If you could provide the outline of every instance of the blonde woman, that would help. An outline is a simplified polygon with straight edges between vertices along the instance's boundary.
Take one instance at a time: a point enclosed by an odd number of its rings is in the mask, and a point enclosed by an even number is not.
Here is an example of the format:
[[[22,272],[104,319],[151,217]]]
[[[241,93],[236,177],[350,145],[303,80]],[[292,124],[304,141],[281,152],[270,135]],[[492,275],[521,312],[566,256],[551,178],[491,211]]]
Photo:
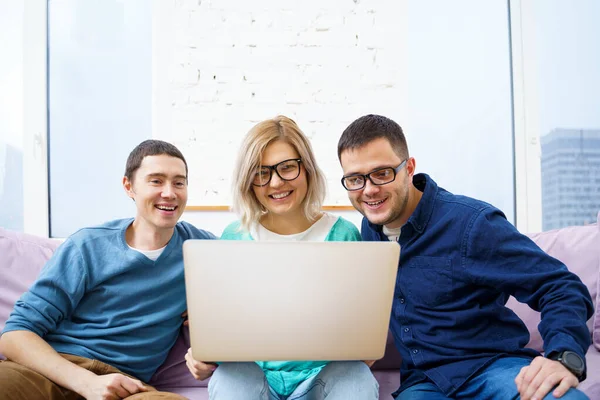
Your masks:
[[[317,164],[309,141],[294,121],[284,116],[280,116],[256,124],[246,136],[240,149],[235,169],[234,186],[234,208],[240,218],[224,230],[221,239],[232,240],[330,241],[360,241],[360,234],[355,226],[343,218],[321,211],[326,189],[325,179]],[[194,360],[189,350],[186,358],[188,367],[197,380],[213,375],[209,385],[209,397],[216,400],[241,399],[287,399],[291,400],[326,399],[378,399],[378,385],[366,362],[286,361],[282,362],[262,361],[254,363],[224,363],[217,367]]]

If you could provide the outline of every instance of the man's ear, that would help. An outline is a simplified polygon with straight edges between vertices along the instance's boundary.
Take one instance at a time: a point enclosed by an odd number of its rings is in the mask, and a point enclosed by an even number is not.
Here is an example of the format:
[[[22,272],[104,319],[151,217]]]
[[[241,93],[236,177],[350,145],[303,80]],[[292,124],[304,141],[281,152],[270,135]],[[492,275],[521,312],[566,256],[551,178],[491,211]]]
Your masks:
[[[123,187],[126,193],[131,199],[135,201],[135,197],[134,199],[135,194],[133,190],[133,183],[125,176],[124,176],[122,181]]]
[[[408,176],[411,178],[414,176],[416,169],[416,161],[413,157],[409,157],[407,161],[406,168]]]

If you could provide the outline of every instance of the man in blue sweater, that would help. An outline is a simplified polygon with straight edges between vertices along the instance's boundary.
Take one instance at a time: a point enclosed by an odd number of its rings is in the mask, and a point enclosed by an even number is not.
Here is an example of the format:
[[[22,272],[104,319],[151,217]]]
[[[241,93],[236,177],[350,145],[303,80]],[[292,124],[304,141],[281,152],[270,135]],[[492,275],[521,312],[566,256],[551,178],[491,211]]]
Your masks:
[[[213,235],[184,222],[178,222],[186,206],[188,177],[187,164],[181,152],[171,144],[156,140],[147,140],[138,145],[129,155],[123,180],[124,191],[135,203],[137,209],[136,218],[112,221],[99,226],[80,230],[68,238],[56,251],[30,289],[17,301],[0,339],[0,350],[10,361],[0,362],[0,399],[118,399],[133,396],[137,399],[158,398],[182,399],[177,395],[157,392],[145,384],[165,359],[176,339],[183,321],[182,314],[186,309],[182,248],[185,239],[214,239]]]
[[[585,355],[591,341],[586,322],[594,311],[587,287],[559,261],[549,256],[508,222],[501,211],[484,202],[450,193],[440,187],[426,174],[415,174],[415,159],[409,156],[406,140],[399,125],[384,116],[368,115],[356,120],[345,129],[338,143],[338,154],[344,173],[342,182],[354,207],[364,215],[361,234],[364,241],[397,241],[402,247],[390,325],[397,346],[402,357],[400,389],[393,395],[396,399],[524,399],[579,399],[587,397],[575,388],[586,376]],[[505,304],[510,294],[542,313],[540,332],[544,340],[545,357],[525,347],[530,337],[525,325]]]

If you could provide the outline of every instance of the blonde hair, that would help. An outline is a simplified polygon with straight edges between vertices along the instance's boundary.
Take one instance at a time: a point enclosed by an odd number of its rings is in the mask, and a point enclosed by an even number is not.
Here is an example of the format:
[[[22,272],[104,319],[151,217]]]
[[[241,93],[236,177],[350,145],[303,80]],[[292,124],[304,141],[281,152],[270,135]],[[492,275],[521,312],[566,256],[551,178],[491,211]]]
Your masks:
[[[260,122],[253,127],[245,137],[239,150],[234,170],[233,185],[233,209],[238,215],[240,219],[240,229],[249,230],[255,224],[268,212],[258,200],[252,188],[252,181],[261,162],[262,156],[267,146],[276,141],[283,141],[289,144],[298,152],[307,175],[307,192],[303,206],[304,215],[312,222],[319,215],[326,193],[326,184],[323,172],[317,165],[311,145],[308,139],[293,120],[287,117],[280,115],[274,118]]]

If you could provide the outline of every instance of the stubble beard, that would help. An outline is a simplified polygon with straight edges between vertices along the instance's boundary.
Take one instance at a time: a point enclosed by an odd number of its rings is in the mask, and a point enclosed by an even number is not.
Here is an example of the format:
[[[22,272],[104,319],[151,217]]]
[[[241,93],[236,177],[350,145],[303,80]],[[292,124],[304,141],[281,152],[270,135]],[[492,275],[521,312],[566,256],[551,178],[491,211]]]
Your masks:
[[[375,222],[370,219],[367,214],[368,212],[366,206],[362,207],[357,207],[358,204],[364,205],[363,201],[355,200],[351,201],[356,209],[370,222],[376,225],[387,225],[394,222],[401,217],[403,213],[406,208],[408,201],[408,189],[406,192],[401,194],[404,195],[396,199],[400,199],[401,203],[397,205],[392,204],[392,207],[389,212],[389,216],[385,220],[381,222]],[[392,201],[388,197],[388,201]]]

